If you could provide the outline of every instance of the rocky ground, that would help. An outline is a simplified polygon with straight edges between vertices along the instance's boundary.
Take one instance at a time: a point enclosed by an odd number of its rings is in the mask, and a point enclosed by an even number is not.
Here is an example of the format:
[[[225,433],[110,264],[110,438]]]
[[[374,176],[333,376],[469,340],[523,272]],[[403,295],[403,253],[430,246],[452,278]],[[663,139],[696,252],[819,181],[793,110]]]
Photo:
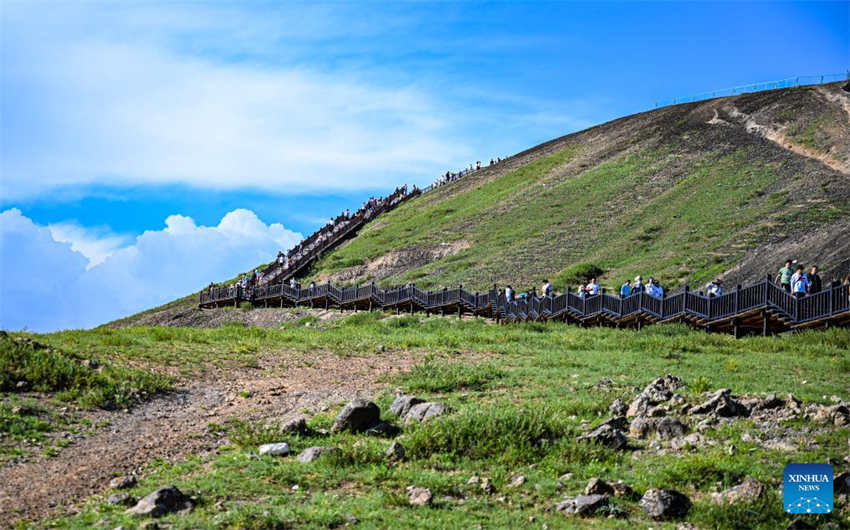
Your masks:
[[[311,357],[310,362],[263,358],[259,368],[216,373],[198,381],[183,381],[172,393],[154,399],[130,410],[112,412],[100,411],[93,413],[98,420],[109,419],[109,426],[80,437],[53,457],[38,457],[33,460],[7,464],[0,469],[0,526],[7,526],[21,519],[37,520],[57,511],[73,513],[75,504],[110,487],[110,480],[119,475],[142,474],[155,460],[178,461],[192,455],[209,455],[228,442],[219,431],[209,429],[210,424],[221,424],[231,417],[246,420],[275,419],[302,412],[314,413],[374,390],[383,377],[409,368],[415,359],[412,355],[400,354],[392,356],[348,357],[326,354]]]

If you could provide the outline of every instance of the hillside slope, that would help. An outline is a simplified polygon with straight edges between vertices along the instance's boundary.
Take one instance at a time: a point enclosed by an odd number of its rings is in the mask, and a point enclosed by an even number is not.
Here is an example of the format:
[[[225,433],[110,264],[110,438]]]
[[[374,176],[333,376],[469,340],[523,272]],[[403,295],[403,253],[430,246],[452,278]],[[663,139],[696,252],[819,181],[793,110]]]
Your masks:
[[[723,275],[733,282],[750,281],[778,268],[786,257],[820,265],[830,279],[846,272],[850,261],[850,94],[836,84],[769,91],[667,107],[626,117],[545,143],[413,201],[371,223],[360,235],[319,261],[305,280],[398,284],[411,281],[424,288],[459,284],[478,289],[496,283],[527,287],[563,272],[560,283],[569,284],[571,266],[591,262],[604,270],[603,283],[612,286],[639,273],[656,275],[671,287],[687,281],[699,285],[712,275]]]

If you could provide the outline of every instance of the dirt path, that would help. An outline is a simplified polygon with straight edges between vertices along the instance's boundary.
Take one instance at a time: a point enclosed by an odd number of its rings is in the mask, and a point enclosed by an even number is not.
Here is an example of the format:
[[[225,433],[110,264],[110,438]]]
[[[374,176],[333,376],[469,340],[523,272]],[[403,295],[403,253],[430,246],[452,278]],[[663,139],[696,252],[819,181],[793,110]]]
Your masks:
[[[105,491],[111,478],[124,473],[142,473],[153,459],[179,461],[191,455],[209,453],[227,441],[219,435],[207,431],[210,422],[221,423],[232,417],[243,419],[278,418],[308,410],[314,411],[346,401],[358,395],[369,396],[375,393],[383,376],[409,370],[415,359],[408,354],[387,353],[365,357],[341,357],[330,353],[312,357],[308,362],[296,359],[260,361],[263,368],[215,374],[214,378],[200,382],[183,384],[177,391],[137,407],[129,413],[99,413],[110,419],[111,425],[61,451],[58,456],[0,469],[0,527],[7,527],[19,519],[36,520],[65,509],[73,512],[74,504],[84,501],[88,496]],[[251,392],[250,398],[241,397],[239,392]]]

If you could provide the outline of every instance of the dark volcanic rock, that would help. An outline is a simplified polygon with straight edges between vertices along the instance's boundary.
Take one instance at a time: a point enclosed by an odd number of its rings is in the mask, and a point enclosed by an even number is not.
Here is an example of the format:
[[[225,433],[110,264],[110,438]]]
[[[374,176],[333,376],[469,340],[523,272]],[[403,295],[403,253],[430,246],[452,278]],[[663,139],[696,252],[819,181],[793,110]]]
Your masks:
[[[683,436],[687,430],[687,426],[678,420],[666,417],[658,421],[656,427],[656,431],[659,437],[663,439],[669,439]]]
[[[405,423],[409,423],[416,422],[421,423],[430,419],[444,414],[450,410],[448,406],[442,403],[434,402],[426,402],[414,405],[411,407],[405,417]]]
[[[562,512],[573,515],[588,516],[593,514],[601,508],[609,504],[609,495],[580,495],[572,499],[566,499],[556,506],[556,510]]]
[[[627,444],[627,440],[624,432],[611,426],[606,424],[602,424],[591,432],[578,438],[578,440],[585,441],[601,444],[612,449],[621,449],[625,448]]]
[[[397,397],[389,408],[389,412],[398,416],[399,418],[403,418],[413,406],[424,402],[424,400],[412,395],[402,395]]]
[[[356,432],[360,432],[364,431],[378,423],[380,418],[380,410],[376,404],[362,399],[355,399],[345,406],[336,418],[332,427],[333,432],[347,431]]]
[[[193,503],[190,498],[185,495],[174,485],[170,485],[165,487],[160,488],[138,501],[136,505],[125,512],[128,514],[142,516],[158,517],[171,512],[186,511],[191,510]]]
[[[646,492],[639,502],[640,507],[651,517],[658,519],[679,518],[685,516],[689,510],[691,503],[687,496],[675,490],[665,490],[652,488]]]

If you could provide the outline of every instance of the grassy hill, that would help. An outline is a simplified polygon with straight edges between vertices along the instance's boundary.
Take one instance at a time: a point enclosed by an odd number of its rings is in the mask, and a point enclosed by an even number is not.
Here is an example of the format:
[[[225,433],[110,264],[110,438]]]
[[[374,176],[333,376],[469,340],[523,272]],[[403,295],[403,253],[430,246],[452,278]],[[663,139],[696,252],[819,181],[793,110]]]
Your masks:
[[[850,239],[842,236],[850,231],[850,95],[838,83],[748,94],[668,107],[626,117],[545,143],[413,201],[371,223],[359,236],[323,258],[309,274],[309,279],[351,282],[374,280],[386,285],[412,281],[423,287],[463,285],[482,289],[493,283],[529,286],[560,276],[560,284],[569,284],[575,268],[589,263],[605,271],[602,282],[613,286],[629,276],[654,274],[671,287],[689,281],[696,284],[721,273],[733,282],[752,280],[778,268],[788,255],[805,263],[817,262],[830,278],[847,271]]]

